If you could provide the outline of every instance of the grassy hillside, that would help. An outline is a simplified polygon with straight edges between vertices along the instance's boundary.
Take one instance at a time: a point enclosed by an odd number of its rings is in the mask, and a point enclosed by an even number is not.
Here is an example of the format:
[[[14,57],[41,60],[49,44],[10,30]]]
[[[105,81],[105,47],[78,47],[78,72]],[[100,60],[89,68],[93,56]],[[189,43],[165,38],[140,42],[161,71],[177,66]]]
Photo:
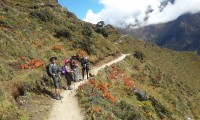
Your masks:
[[[199,84],[200,60],[199,56],[193,53],[181,52],[177,52],[159,47],[153,44],[143,42],[131,37],[125,36],[120,38],[120,40],[116,42],[124,53],[131,53],[124,61],[107,68],[105,71],[100,72],[96,78],[90,80],[89,83],[83,84],[79,89],[78,96],[80,99],[80,103],[86,113],[86,119],[109,119],[115,120],[120,119],[129,120],[136,119],[134,120],[165,119],[185,119],[189,118],[196,119],[200,119],[199,106],[200,92]],[[134,93],[133,90],[133,86],[144,92],[145,90],[149,99],[148,101],[140,101]]]
[[[53,56],[57,56],[59,65],[63,64],[63,60],[76,53],[80,55],[85,54],[89,55],[90,61],[94,64],[108,56],[114,56],[121,52],[131,54],[125,61],[107,68],[96,77],[80,87],[78,93],[81,105],[86,111],[86,118],[91,119],[162,119],[166,118],[171,119],[185,119],[187,116],[198,120],[200,116],[199,110],[200,88],[199,89],[200,58],[195,53],[185,52],[177,52],[159,47],[153,44],[143,42],[131,37],[125,36],[121,36],[115,28],[110,25],[105,26],[103,29],[98,30],[95,25],[84,22],[78,19],[75,15],[59,5],[56,0],[1,0],[0,3],[0,91],[0,119],[5,120],[14,120],[19,119],[23,120],[32,119],[45,119],[51,106],[52,87],[52,83],[45,75],[45,66],[48,62],[49,57]],[[143,91],[147,91],[148,101],[139,101],[132,91],[133,85]],[[64,88],[64,79],[62,82]]]
[[[48,62],[49,57],[54,56],[58,56],[58,63],[61,65],[66,57],[68,58],[72,55],[76,53],[80,55],[85,54],[89,55],[90,61],[94,64],[108,56],[115,56],[119,51],[117,47],[110,42],[117,38],[112,37],[114,33],[116,37],[119,33],[109,32],[115,29],[110,26],[105,26],[106,29],[104,33],[97,33],[95,25],[84,22],[80,20],[72,13],[65,8],[63,8],[58,4],[56,0],[1,0],[0,4],[0,72],[0,119],[23,119],[31,116],[24,113],[34,112],[34,108],[32,111],[28,109],[25,111],[19,109],[23,107],[24,100],[29,101],[28,105],[36,105],[37,101],[32,100],[39,94],[46,92],[47,87],[49,90],[48,84],[51,84],[47,81],[43,81],[42,77],[45,72],[45,66]],[[33,106],[29,106],[24,108],[29,108]],[[45,98],[39,98],[44,100]]]

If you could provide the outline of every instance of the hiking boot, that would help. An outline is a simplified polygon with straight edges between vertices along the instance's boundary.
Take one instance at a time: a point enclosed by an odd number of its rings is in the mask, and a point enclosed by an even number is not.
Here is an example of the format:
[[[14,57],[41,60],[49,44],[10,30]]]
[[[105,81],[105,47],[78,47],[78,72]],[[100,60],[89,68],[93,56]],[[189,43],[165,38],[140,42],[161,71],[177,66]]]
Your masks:
[[[70,86],[69,85],[68,90],[72,90],[74,89]]]
[[[58,96],[56,96],[55,98],[56,100],[60,100],[62,99]]]
[[[59,97],[62,99],[64,97],[60,95]]]

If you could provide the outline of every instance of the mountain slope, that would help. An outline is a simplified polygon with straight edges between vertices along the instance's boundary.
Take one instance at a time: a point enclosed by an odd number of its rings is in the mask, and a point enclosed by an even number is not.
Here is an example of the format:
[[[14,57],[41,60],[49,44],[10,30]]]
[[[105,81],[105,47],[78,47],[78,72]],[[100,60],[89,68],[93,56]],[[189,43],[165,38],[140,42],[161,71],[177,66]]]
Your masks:
[[[200,119],[199,102],[200,97],[199,90],[200,92],[199,84],[200,76],[199,78],[200,66],[200,57],[194,53],[188,52],[179,52],[159,47],[153,44],[147,43],[128,36],[122,36],[116,43],[120,48],[123,53],[130,53],[130,55],[123,61],[105,69],[105,70],[100,72],[96,77],[92,79],[87,83],[79,87],[78,95],[81,107],[83,108],[86,115],[86,119],[92,120],[93,119],[106,119],[141,120],[180,119]],[[148,99],[147,101],[142,101],[133,91],[134,86],[141,91],[147,95]]]
[[[1,0],[0,3],[0,91],[0,119],[5,120],[45,119],[52,105],[52,99],[53,83],[46,75],[45,70],[45,66],[48,62],[49,57],[54,56],[58,56],[58,64],[62,65],[64,59],[76,53],[79,55],[88,54],[91,62],[94,64],[108,56],[114,56],[122,52],[126,54],[129,53],[133,54],[123,62],[116,65],[118,67],[109,67],[104,71],[100,72],[96,78],[98,85],[93,82],[80,86],[78,96],[80,99],[80,103],[87,111],[86,117],[93,119],[97,116],[96,118],[109,119],[113,118],[120,119],[126,118],[149,119],[150,113],[152,113],[152,119],[160,119],[165,117],[169,118],[181,119],[188,116],[199,120],[199,96],[199,88],[200,58],[195,53],[185,52],[177,52],[156,46],[156,45],[144,42],[128,36],[121,35],[115,28],[110,25],[105,26],[101,29],[96,28],[96,25],[91,24],[78,20],[75,15],[59,5],[56,0]],[[149,95],[153,96],[151,101],[145,102],[138,101],[136,96],[132,92],[130,88],[134,84],[142,89],[148,91]],[[63,90],[66,85],[65,80],[61,79]],[[132,81],[124,78],[131,78]],[[103,110],[102,114],[98,113]]]
[[[41,109],[44,113],[48,112],[46,107],[43,111],[41,106],[45,105],[48,98],[41,95],[42,94],[51,96],[52,81],[45,78],[45,66],[48,62],[49,57],[53,56],[57,56],[59,65],[62,65],[65,58],[70,58],[71,55],[76,54],[81,55],[85,54],[89,55],[90,61],[94,64],[108,56],[114,56],[118,54],[119,50],[112,42],[115,38],[111,36],[118,36],[118,33],[107,32],[106,37],[102,34],[96,32],[96,26],[79,20],[75,15],[66,9],[61,7],[56,0],[1,0],[0,3],[0,72],[0,119],[16,119],[27,118],[27,116],[38,117],[39,111],[36,109]],[[110,26],[104,26],[107,31],[116,31]]]
[[[198,51],[199,54],[200,50],[200,38],[199,34],[200,30],[200,13],[196,13],[198,14],[186,14],[181,16],[175,20],[171,22],[162,24],[155,25],[151,25],[149,26],[136,29],[130,29],[128,28],[120,30],[123,32],[121,33],[123,33],[135,36],[146,41],[152,42],[157,44],[157,45],[180,51]]]

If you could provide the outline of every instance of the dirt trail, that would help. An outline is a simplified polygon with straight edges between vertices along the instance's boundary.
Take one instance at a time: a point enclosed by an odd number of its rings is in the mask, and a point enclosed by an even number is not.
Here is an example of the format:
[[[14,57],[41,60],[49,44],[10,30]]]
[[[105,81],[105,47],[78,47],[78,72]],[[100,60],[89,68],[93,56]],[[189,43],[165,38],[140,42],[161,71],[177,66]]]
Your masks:
[[[61,95],[65,98],[62,99],[62,101],[55,101],[53,105],[53,107],[49,116],[48,120],[82,120],[84,119],[84,115],[81,112],[81,110],[78,105],[78,101],[76,96],[76,91],[79,85],[80,85],[84,82],[87,82],[85,81],[81,81],[83,82],[76,83],[73,85],[73,89],[75,86],[75,90],[70,91],[68,90],[63,91]],[[94,68],[90,71],[92,75],[97,75],[98,71],[102,70],[103,69],[107,66],[109,66],[115,63],[122,61],[127,55],[128,54],[122,54],[122,55],[115,59],[111,61],[100,66],[101,67]]]

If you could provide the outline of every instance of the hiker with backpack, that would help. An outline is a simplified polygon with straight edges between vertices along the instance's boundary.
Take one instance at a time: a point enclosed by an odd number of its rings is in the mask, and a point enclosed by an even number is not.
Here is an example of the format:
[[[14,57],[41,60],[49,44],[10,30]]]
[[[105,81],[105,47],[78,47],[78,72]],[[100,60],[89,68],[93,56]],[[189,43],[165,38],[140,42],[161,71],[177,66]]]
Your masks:
[[[89,61],[87,57],[83,56],[82,60],[81,58],[82,71],[82,77],[84,80],[84,76],[86,70],[87,79],[88,79],[89,71]]]
[[[73,55],[71,59],[70,60],[70,67],[74,72],[74,80],[75,82],[79,82],[79,68],[77,55]]]
[[[71,70],[69,66],[70,60],[66,59],[65,61],[65,65],[62,66],[62,75],[64,75],[67,81],[67,88],[68,90],[72,90],[73,88],[71,86],[71,81],[73,81],[72,73],[73,73],[75,72]]]
[[[55,90],[55,99],[57,100],[61,100],[61,98],[63,98],[60,94],[60,77],[59,73],[62,72],[60,68],[56,63],[57,57],[51,57],[50,60],[50,64],[48,66],[47,72],[52,79],[53,79]]]

